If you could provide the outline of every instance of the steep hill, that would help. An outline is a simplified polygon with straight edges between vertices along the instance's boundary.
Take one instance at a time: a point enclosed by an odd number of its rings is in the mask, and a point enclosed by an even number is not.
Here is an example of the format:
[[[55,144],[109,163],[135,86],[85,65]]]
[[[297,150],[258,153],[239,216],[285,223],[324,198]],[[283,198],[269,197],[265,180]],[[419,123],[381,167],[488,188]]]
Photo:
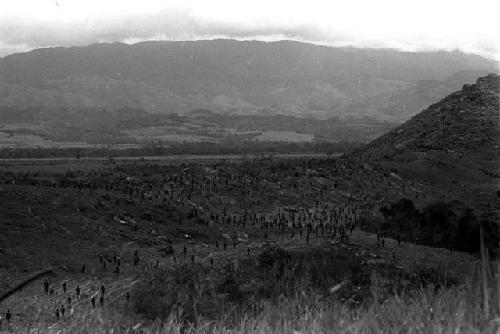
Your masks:
[[[443,196],[449,193],[457,192],[466,197],[482,203],[494,203],[498,206],[497,192],[500,185],[500,126],[499,122],[500,110],[500,75],[490,74],[478,79],[474,85],[464,85],[463,89],[448,96],[439,102],[432,105],[405,123],[349,155],[349,157],[360,162],[381,166],[393,172],[394,179],[410,181],[420,184],[424,184],[444,192]]]
[[[497,68],[497,63],[480,57],[457,52],[419,52],[413,53],[379,49],[337,48],[287,41],[267,43],[255,41],[214,40],[186,42],[147,42],[130,45],[117,43],[111,44],[97,44],[84,47],[39,49],[27,53],[11,55],[0,60],[0,106],[22,108],[43,106],[53,108],[135,108],[158,113],[183,113],[200,108],[208,108],[218,112],[242,114],[286,115],[323,118],[372,117],[379,120],[397,121],[406,119],[428,104],[436,101],[475,77]],[[458,76],[454,73],[470,73]]]
[[[496,74],[490,74],[487,76],[479,78],[475,84],[469,85],[464,85],[463,89],[448,96],[439,102],[432,105],[408,121],[372,142],[355,154],[376,159],[394,156],[403,152],[425,152],[434,150],[455,153],[464,156],[481,158],[487,160],[498,158],[500,133],[499,121],[500,109],[500,76]]]

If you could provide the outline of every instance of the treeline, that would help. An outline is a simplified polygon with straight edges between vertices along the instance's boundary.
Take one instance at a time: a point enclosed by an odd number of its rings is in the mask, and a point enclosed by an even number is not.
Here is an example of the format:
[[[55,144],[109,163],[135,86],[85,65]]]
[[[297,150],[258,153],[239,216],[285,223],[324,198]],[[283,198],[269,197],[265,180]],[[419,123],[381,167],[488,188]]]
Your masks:
[[[478,253],[480,245],[480,227],[482,224],[484,231],[484,240],[492,255],[496,254],[498,250],[499,235],[498,227],[493,218],[484,215],[478,216],[473,209],[458,201],[433,203],[420,210],[416,209],[412,201],[408,199],[401,199],[400,201],[389,206],[379,209],[385,219],[379,224],[379,232],[387,234],[397,240],[408,241],[435,247],[442,247],[447,249],[473,253]]]
[[[326,154],[345,153],[357,147],[362,144],[350,142],[342,142],[338,143],[328,142],[302,142],[298,143],[288,142],[244,141],[226,140],[218,143],[212,142],[201,142],[163,143],[153,143],[142,147],[126,148],[109,147],[69,148],[0,148],[0,159],[45,158],[75,158],[98,157],[132,157],[172,155],[210,155],[239,154],[282,154],[305,153],[322,153]]]

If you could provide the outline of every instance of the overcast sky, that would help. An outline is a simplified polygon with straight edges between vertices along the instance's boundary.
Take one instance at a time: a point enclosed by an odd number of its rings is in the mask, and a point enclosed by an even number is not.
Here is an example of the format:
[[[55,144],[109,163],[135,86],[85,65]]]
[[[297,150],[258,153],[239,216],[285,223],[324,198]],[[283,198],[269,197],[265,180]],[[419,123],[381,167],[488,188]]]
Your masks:
[[[348,0],[344,1],[326,0],[248,0],[244,1],[232,0],[0,0],[0,56],[41,47],[86,45],[98,42],[123,42],[130,43],[146,40],[183,40],[225,38],[271,40],[290,39],[337,46],[386,47],[408,50],[461,50],[500,60],[500,0],[420,0],[416,1],[394,0]]]

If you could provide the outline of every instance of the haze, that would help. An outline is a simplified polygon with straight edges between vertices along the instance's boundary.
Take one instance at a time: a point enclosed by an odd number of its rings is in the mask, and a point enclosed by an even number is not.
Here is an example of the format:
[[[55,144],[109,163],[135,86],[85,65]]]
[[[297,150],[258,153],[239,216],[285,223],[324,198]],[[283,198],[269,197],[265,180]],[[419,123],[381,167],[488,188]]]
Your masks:
[[[0,56],[42,47],[86,45],[98,42],[123,42],[130,43],[147,40],[189,40],[223,38],[270,40],[289,39],[328,45],[386,48],[394,48],[408,51],[437,50],[458,50],[500,60],[499,38],[495,32],[500,31],[497,18],[500,6],[496,0],[476,0],[473,5],[464,1],[437,1],[427,0],[411,3],[393,0],[371,1],[272,1],[261,0],[242,2],[224,0],[210,1],[196,0],[170,1],[148,0],[137,1],[129,0],[89,0],[85,1],[67,0],[5,0],[0,3]]]

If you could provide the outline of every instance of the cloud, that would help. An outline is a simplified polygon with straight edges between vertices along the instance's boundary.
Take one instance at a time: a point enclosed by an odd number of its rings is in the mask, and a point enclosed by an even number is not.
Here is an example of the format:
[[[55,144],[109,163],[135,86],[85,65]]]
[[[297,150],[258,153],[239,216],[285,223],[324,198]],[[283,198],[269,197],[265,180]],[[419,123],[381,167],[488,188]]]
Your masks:
[[[131,42],[155,39],[188,40],[222,37],[241,39],[260,39],[265,40],[290,39],[334,46],[387,47],[411,51],[420,50],[460,50],[493,58],[500,59],[499,40],[496,33],[500,28],[497,18],[500,9],[496,0],[477,0],[473,3],[448,0],[422,0],[413,4],[402,1],[390,0],[367,1],[357,0],[344,1],[322,0],[295,1],[273,0],[255,0],[246,2],[223,0],[140,0],[3,0],[0,6],[0,56],[12,53],[41,47],[86,45],[98,42]]]

